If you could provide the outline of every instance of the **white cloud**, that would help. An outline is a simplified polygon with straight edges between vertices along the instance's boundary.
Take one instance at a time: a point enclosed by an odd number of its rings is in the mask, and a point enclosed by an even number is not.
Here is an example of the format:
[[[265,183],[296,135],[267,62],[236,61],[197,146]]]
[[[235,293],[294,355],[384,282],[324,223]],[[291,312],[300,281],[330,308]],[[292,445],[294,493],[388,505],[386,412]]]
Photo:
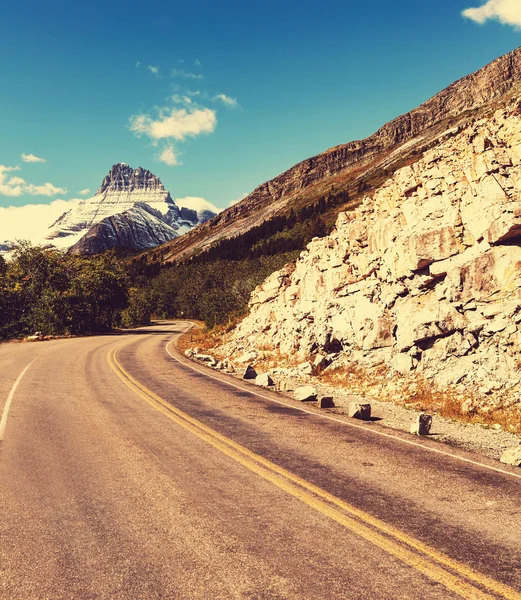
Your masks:
[[[213,100],[221,102],[226,106],[230,108],[234,108],[238,107],[238,103],[236,99],[228,96],[222,93],[221,93],[214,96]]]
[[[27,154],[21,153],[21,158],[24,162],[29,163],[45,163],[46,159],[38,157],[31,153],[32,154]]]
[[[202,65],[200,60],[197,59],[193,61],[195,62],[193,63],[195,67],[199,67],[199,69]]]
[[[216,214],[220,213],[224,209],[216,207],[214,204],[201,197],[185,197],[183,198],[176,198],[175,203],[180,207],[185,207],[196,211],[199,213],[205,210],[210,210]]]
[[[76,199],[68,200],[57,199],[49,204],[29,204],[22,206],[0,207],[0,241],[8,240],[13,241],[18,239],[29,240],[34,243],[44,243],[47,232],[47,228],[53,224],[62,214],[77,205],[80,200]]]
[[[174,68],[171,72],[172,77],[180,77],[190,79],[195,79],[197,80],[204,79],[204,75],[200,74],[196,74],[191,72],[186,71],[182,69],[178,69]]]
[[[173,145],[169,144],[169,145],[165,146],[157,157],[160,161],[170,166],[175,166],[180,164],[178,157]]]
[[[139,68],[141,64],[140,60],[139,62],[138,60],[136,63],[136,68]]]
[[[0,195],[15,197],[21,196],[25,194],[34,195],[52,196],[59,194],[65,194],[68,190],[55,186],[48,182],[41,185],[28,184],[22,177],[13,177],[6,174],[13,171],[19,171],[21,167],[8,167],[4,165],[0,165]]]
[[[189,137],[195,137],[202,134],[212,133],[215,129],[217,122],[215,111],[205,108],[192,108],[184,109],[173,108],[159,110],[158,118],[154,119],[148,114],[135,115],[130,118],[130,129],[137,135],[146,135],[153,141],[172,138],[178,141],[182,141]]]
[[[462,12],[463,16],[476,22],[482,24],[489,20],[496,20],[503,24],[510,25],[521,29],[521,2],[518,0],[488,0],[486,3],[479,7],[468,8]]]
[[[90,188],[86,188],[78,192],[80,195],[85,196],[89,194],[90,192]]]
[[[157,75],[159,72],[159,67],[150,65],[148,65],[148,69],[152,74]]]

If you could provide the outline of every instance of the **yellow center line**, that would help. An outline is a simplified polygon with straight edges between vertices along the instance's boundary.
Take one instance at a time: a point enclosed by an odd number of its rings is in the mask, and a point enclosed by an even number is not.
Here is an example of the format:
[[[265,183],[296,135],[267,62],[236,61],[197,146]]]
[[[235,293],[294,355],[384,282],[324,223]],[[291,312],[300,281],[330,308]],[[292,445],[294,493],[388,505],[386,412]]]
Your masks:
[[[508,586],[474,570],[427,545],[396,528],[342,500],[246,448],[175,407],[147,388],[126,371],[117,358],[118,345],[108,356],[110,366],[123,382],[147,403],[178,425],[189,431],[240,464],[349,530],[464,598],[479,600],[496,598],[480,588],[509,600],[521,600],[521,594]],[[471,582],[481,587],[476,587]]]

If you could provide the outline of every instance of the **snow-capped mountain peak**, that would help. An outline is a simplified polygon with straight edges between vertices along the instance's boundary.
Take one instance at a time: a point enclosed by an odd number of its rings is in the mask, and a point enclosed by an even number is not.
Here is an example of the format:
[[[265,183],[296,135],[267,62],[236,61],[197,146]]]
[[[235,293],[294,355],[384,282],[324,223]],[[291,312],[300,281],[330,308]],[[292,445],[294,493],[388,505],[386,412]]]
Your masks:
[[[168,227],[167,231],[172,231],[172,238],[181,235],[209,217],[205,214],[203,219],[194,211],[178,207],[158,177],[148,170],[141,167],[133,169],[126,163],[117,163],[112,167],[94,196],[81,201],[76,207],[65,213],[50,227],[46,238],[56,246],[65,249],[77,244],[94,226],[109,218],[131,210],[138,204],[145,204],[152,208],[154,212]],[[152,247],[164,242],[164,230],[160,239],[151,239],[141,240],[139,246]],[[146,218],[147,212],[138,211],[141,219]]]

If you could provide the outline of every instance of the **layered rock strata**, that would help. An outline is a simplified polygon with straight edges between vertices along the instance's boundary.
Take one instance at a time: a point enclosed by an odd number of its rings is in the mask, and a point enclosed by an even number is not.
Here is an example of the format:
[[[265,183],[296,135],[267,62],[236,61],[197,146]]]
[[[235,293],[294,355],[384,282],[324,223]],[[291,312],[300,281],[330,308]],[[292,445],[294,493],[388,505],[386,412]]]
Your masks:
[[[330,236],[312,241],[297,262],[271,275],[251,296],[250,312],[220,350],[229,356],[253,351],[303,359],[318,353],[330,353],[336,362],[347,361],[367,370],[379,364],[388,368],[388,382],[393,374],[407,378],[418,376],[440,388],[465,388],[474,392],[465,409],[472,410],[474,405],[493,407],[519,402],[521,376],[521,102],[513,99],[507,107],[466,127],[446,131],[435,148],[427,152],[415,163],[399,170],[354,212],[339,214],[335,230]]]

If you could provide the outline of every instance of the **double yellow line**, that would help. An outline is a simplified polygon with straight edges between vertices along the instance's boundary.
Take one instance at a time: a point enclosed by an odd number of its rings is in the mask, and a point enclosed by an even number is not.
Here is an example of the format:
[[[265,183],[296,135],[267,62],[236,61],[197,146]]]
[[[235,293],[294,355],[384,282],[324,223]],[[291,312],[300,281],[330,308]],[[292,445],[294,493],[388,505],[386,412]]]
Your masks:
[[[117,357],[119,346],[109,353],[109,364],[116,374],[129,388],[151,406],[175,423],[209,444],[254,473],[371,543],[464,598],[475,600],[490,600],[497,597],[511,600],[521,600],[521,593],[485,575],[481,574],[375,517],[355,507],[244,447],[173,406],[139,382],[124,369]]]

